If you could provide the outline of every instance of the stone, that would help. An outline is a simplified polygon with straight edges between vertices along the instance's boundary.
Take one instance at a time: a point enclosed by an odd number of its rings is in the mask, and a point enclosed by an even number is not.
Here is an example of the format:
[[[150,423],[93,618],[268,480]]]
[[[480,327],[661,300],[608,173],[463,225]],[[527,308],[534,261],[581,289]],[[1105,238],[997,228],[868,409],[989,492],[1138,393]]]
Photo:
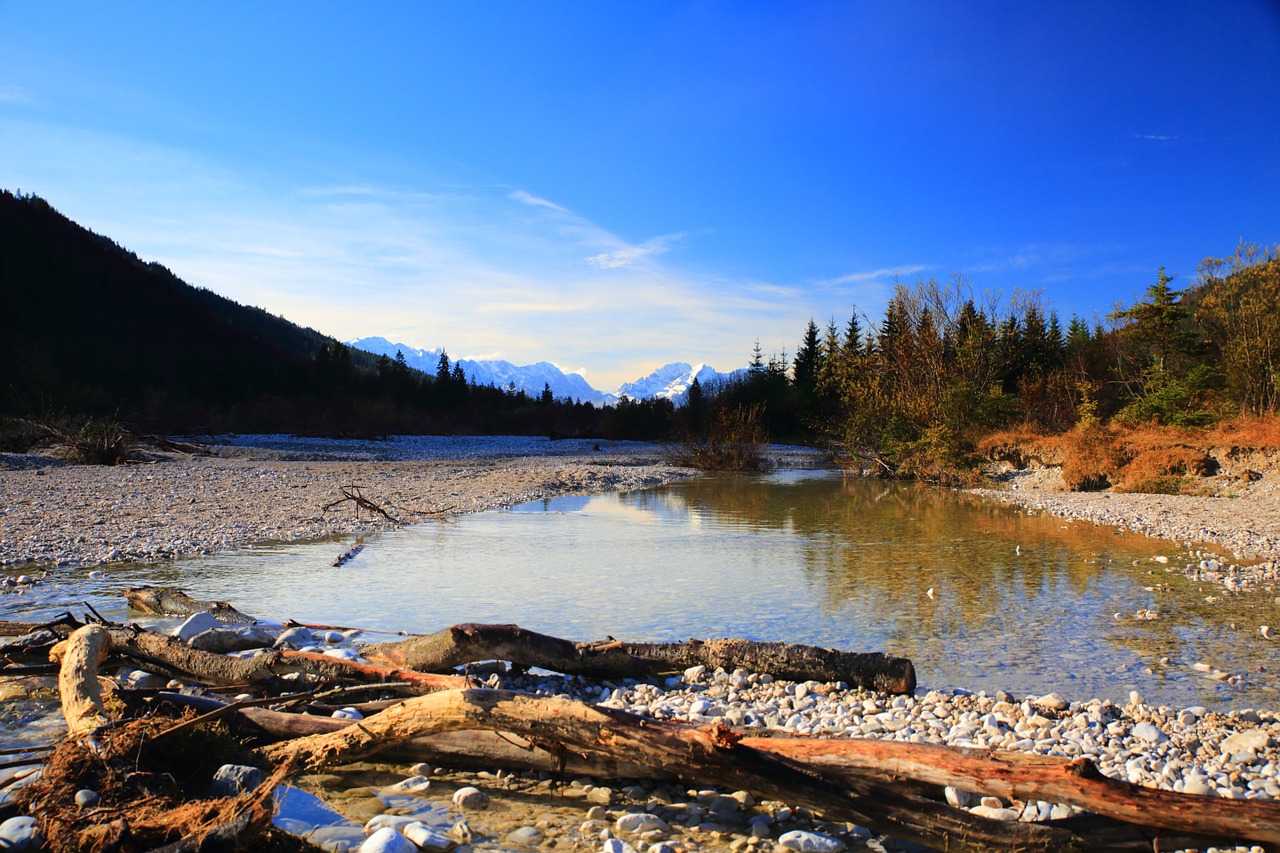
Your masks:
[[[364,719],[364,715],[357,709],[348,707],[333,711],[330,717],[338,719],[359,720]]]
[[[401,830],[403,835],[420,849],[434,853],[444,853],[455,846],[455,842],[445,834],[423,822],[414,820],[403,826]]]
[[[206,631],[218,628],[222,625],[209,611],[202,611],[192,615],[171,632],[171,636],[188,643],[194,637]]]
[[[1168,736],[1158,727],[1152,723],[1144,721],[1136,724],[1132,730],[1133,735],[1139,739],[1151,743],[1161,743],[1168,740]]]
[[[1201,796],[1216,795],[1215,789],[1211,786],[1202,778],[1190,778],[1184,781],[1183,793]]]
[[[1129,697],[1129,705],[1135,707],[1145,704],[1145,699],[1140,692],[1135,690],[1130,692]]]
[[[1069,708],[1070,704],[1067,700],[1058,693],[1054,692],[1040,697],[1033,703],[1044,709],[1057,712],[1065,711]]]
[[[244,765],[225,764],[218,768],[214,775],[211,790],[214,796],[225,797],[234,797],[253,790],[263,783],[264,777],[263,772],[255,767]]]
[[[366,836],[370,835],[385,827],[390,827],[401,833],[411,823],[421,822],[419,818],[413,816],[401,815],[380,814],[373,817],[365,824],[364,829]]]
[[[819,833],[801,830],[794,830],[783,834],[778,840],[779,845],[789,850],[800,851],[800,853],[837,853],[844,850],[846,845],[839,839]]]
[[[358,853],[418,853],[419,847],[406,837],[390,827],[383,827],[368,837],[358,849]]]
[[[313,634],[309,629],[301,627],[294,627],[286,630],[279,635],[274,644],[277,648],[286,647],[297,649],[307,646],[313,645],[316,641]]]
[[[601,853],[636,853],[635,849],[629,844],[617,838],[609,838],[604,841],[601,848]]]
[[[590,802],[602,805],[608,805],[613,801],[614,791],[610,788],[603,785],[598,787],[593,787],[586,795],[586,799]]]
[[[81,808],[91,808],[96,807],[102,798],[98,792],[88,789],[80,789],[75,796],[75,803]]]
[[[416,775],[407,778],[386,788],[386,791],[400,793],[419,793],[428,790],[431,784],[429,779],[421,775]]]
[[[653,831],[670,832],[670,826],[656,815],[641,812],[639,813],[627,813],[618,818],[615,824],[615,828],[618,832],[632,834],[640,834]]]
[[[1258,728],[1238,732],[1224,739],[1220,747],[1223,754],[1230,755],[1246,751],[1258,752],[1267,748],[1270,743],[1270,736],[1265,730]]]
[[[0,849],[8,851],[36,851],[42,848],[43,840],[39,832],[37,819],[30,816],[19,816],[6,819],[0,826]]]
[[[647,849],[646,853],[676,853],[676,848],[665,842],[658,842],[653,844]]]
[[[586,816],[586,820],[593,821],[603,821],[607,819],[607,812],[603,806],[595,805],[588,809]]]
[[[490,804],[490,798],[488,794],[472,786],[468,786],[459,789],[453,793],[452,802],[456,807],[468,809],[486,809]]]
[[[261,628],[250,626],[240,626],[233,628],[221,627],[204,631],[194,635],[187,640],[188,645],[195,649],[222,654],[247,650],[270,648],[276,639],[269,633]]]
[[[529,826],[523,826],[507,834],[505,840],[511,843],[521,846],[536,846],[542,838],[543,833],[535,827]]]
[[[697,665],[686,669],[683,674],[685,680],[690,683],[695,683],[704,676],[707,670],[706,665]]]
[[[1004,821],[1016,821],[1018,817],[1018,812],[1012,809],[1006,808],[998,808],[985,805],[978,805],[969,809],[970,813],[988,819]]]
[[[977,804],[978,797],[971,792],[958,789],[954,787],[949,786],[944,788],[944,796],[949,805],[956,808],[967,809]]]

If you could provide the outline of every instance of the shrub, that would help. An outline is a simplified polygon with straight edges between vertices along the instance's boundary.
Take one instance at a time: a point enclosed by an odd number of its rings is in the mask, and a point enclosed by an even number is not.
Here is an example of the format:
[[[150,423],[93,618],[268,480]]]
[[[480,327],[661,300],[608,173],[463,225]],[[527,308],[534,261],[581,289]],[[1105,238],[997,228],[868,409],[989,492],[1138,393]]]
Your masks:
[[[770,463],[765,452],[766,440],[762,424],[763,405],[739,406],[720,408],[714,415],[706,438],[689,437],[676,447],[668,450],[666,456],[670,464],[706,470],[760,471],[769,469]]]

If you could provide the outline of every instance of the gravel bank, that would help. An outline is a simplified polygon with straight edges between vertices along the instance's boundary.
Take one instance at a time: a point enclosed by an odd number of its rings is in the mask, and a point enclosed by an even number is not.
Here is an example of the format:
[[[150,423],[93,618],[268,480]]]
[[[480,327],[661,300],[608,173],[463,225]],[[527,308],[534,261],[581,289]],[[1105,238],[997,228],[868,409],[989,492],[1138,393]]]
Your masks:
[[[1199,555],[1203,558],[1182,568],[1187,574],[1201,580],[1221,582],[1231,592],[1272,584],[1280,578],[1280,470],[1269,470],[1256,481],[1216,478],[1206,480],[1206,489],[1215,492],[1210,496],[1181,496],[1103,492],[1083,493],[1063,493],[1056,468],[1046,468],[1007,474],[1008,489],[974,489],[972,493],[1034,512],[1041,512],[1062,518],[1113,526],[1155,538],[1173,540],[1189,547],[1211,545],[1223,549],[1246,565],[1234,565],[1209,553]]]
[[[295,439],[283,436],[245,436],[211,446],[212,456],[163,455],[155,463],[114,467],[66,465],[46,457],[0,454],[0,566],[72,567],[124,561],[145,562],[178,558],[257,543],[320,539],[391,524],[365,510],[358,517],[350,501],[327,511],[325,506],[342,499],[341,487],[358,484],[362,495],[405,524],[421,521],[436,513],[469,513],[565,494],[638,489],[689,476],[695,472],[664,464],[660,447],[654,444],[508,437],[404,437],[384,442]]]

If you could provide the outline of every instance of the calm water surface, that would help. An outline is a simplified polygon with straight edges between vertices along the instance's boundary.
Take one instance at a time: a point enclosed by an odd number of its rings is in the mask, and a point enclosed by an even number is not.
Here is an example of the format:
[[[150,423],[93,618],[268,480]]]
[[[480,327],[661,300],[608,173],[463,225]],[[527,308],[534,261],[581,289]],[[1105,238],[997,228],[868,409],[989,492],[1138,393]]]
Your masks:
[[[344,568],[329,565],[352,540],[261,547],[174,564],[118,567],[101,580],[44,585],[37,594],[0,600],[0,618],[28,618],[91,602],[108,617],[127,619],[121,591],[142,582],[179,585],[196,597],[227,600],[254,616],[423,633],[462,621],[508,622],[573,639],[673,640],[718,636],[811,643],[857,651],[884,651],[913,659],[923,688],[1005,689],[1019,695],[1057,690],[1070,698],[1104,697],[1123,701],[1134,688],[1155,704],[1275,708],[1276,688],[1269,646],[1256,633],[1274,606],[1264,594],[1209,605],[1204,598],[1222,591],[1193,583],[1149,558],[1165,553],[1178,568],[1190,559],[1175,545],[1011,509],[950,492],[907,485],[844,480],[838,472],[796,471],[766,475],[703,478],[636,493],[562,498],[380,534]],[[1190,668],[1198,660],[1247,676],[1239,686],[1211,682]],[[1131,618],[1142,607],[1160,612],[1153,622]]]

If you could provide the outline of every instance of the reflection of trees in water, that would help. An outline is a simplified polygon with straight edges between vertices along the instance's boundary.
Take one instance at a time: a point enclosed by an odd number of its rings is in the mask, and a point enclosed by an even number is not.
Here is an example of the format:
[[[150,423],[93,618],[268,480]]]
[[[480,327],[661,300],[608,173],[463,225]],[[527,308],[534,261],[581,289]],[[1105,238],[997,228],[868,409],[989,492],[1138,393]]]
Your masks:
[[[1166,655],[1188,666],[1200,655],[1257,669],[1261,652],[1249,647],[1240,655],[1232,648],[1233,633],[1221,607],[1204,606],[1197,586],[1153,563],[1136,570],[1128,562],[1171,550],[1171,545],[1089,524],[1036,515],[961,493],[910,484],[831,478],[807,478],[789,482],[767,477],[726,476],[700,479],[649,494],[655,510],[700,515],[749,532],[796,531],[806,582],[830,619],[851,622],[851,635],[880,637],[889,651],[942,661],[985,653],[996,660],[1073,661],[1080,671],[1092,669],[1100,656],[1115,664],[1130,655],[1146,663]],[[1134,622],[1133,609],[1154,606],[1165,615],[1153,622]],[[1142,587],[1160,582],[1174,588],[1154,595]]]

